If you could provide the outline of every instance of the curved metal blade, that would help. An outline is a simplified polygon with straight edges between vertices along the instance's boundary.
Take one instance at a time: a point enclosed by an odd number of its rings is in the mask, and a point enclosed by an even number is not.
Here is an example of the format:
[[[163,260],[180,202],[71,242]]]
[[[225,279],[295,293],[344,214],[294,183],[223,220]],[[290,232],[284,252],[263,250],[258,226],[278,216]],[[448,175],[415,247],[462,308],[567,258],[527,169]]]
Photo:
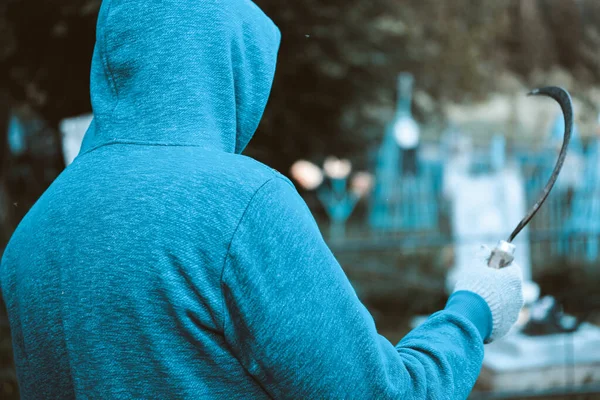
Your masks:
[[[564,117],[565,129],[562,147],[556,164],[548,182],[542,192],[539,199],[533,206],[524,218],[520,222],[511,234],[507,240],[510,244],[519,233],[529,222],[537,212],[548,196],[556,181],[564,163],[572,133],[573,117],[573,110],[571,98],[568,92],[564,89],[559,87],[550,86],[532,90],[528,95],[541,95],[553,98],[560,106]]]

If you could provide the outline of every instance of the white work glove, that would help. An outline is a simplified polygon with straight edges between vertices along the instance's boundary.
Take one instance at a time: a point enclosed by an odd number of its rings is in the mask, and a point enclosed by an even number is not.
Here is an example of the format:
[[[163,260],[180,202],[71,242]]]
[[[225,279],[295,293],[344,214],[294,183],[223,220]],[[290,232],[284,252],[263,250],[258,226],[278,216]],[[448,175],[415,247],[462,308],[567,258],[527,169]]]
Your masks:
[[[453,291],[471,291],[482,297],[488,305],[491,311],[493,323],[492,333],[485,343],[489,343],[506,335],[515,323],[523,306],[523,281],[521,269],[514,261],[507,267],[499,269],[488,267],[485,260],[477,260],[474,265],[461,271]]]

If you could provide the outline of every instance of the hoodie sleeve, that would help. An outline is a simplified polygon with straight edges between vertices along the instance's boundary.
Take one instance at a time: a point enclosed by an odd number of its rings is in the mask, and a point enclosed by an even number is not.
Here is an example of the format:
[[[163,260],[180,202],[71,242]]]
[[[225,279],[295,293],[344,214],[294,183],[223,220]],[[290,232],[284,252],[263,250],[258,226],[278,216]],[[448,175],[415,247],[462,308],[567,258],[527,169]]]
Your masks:
[[[432,315],[425,323],[411,332],[396,347],[378,333],[372,317],[360,301],[345,274],[325,243],[310,212],[302,199],[290,183],[277,176],[263,185],[255,194],[235,231],[225,263],[222,280],[224,303],[224,334],[233,352],[250,375],[274,398],[337,399],[463,399],[468,396],[480,371],[483,355],[483,339],[489,332],[491,315],[483,299],[473,293],[465,292],[452,296],[444,310]]]

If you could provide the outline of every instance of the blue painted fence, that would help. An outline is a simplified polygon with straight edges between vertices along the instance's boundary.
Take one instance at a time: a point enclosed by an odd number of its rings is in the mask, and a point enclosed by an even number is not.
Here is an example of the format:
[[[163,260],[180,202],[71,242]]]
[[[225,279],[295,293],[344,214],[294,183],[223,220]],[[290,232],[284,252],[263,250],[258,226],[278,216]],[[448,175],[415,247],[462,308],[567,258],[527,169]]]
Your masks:
[[[530,235],[548,237],[548,243],[553,243],[546,250],[548,257],[566,257],[582,259],[590,262],[600,259],[600,169],[600,139],[591,143],[585,152],[579,142],[571,148],[560,178],[547,200],[530,224]],[[370,200],[369,226],[372,231],[382,234],[403,233],[418,234],[439,233],[441,220],[445,217],[449,218],[445,209],[442,195],[443,175],[447,160],[441,152],[439,159],[420,160],[417,175],[404,175],[400,168],[390,174],[388,167],[379,165],[375,187]],[[495,138],[488,149],[473,152],[471,172],[475,174],[491,172],[501,167],[507,161],[516,162],[523,174],[528,207],[537,201],[553,170],[557,157],[555,147],[536,150],[511,148],[505,160],[505,143]]]

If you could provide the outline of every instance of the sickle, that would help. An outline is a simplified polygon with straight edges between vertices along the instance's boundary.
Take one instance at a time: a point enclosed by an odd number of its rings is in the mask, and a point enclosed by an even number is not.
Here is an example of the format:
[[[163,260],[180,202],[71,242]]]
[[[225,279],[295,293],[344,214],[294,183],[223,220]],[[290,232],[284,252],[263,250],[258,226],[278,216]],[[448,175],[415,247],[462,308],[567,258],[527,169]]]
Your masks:
[[[563,142],[558,159],[550,178],[543,190],[539,199],[533,206],[525,217],[521,221],[510,235],[507,241],[511,243],[518,234],[529,222],[537,212],[548,196],[556,181],[564,163],[567,154],[568,146],[572,134],[573,116],[572,102],[569,93],[564,89],[552,86],[533,90],[527,95],[542,95],[550,97],[558,102],[563,113],[565,126]]]
[[[506,241],[501,241],[493,251],[488,261],[488,266],[496,268],[501,268],[508,265],[513,260],[515,247],[512,242],[521,231],[530,221],[545,201],[554,185],[563,166],[566,156],[569,143],[572,135],[573,115],[573,111],[571,98],[568,92],[564,89],[559,87],[550,86],[532,90],[528,95],[541,95],[553,98],[560,106],[564,117],[565,129],[563,142],[558,159],[553,171],[538,200],[513,231]]]

